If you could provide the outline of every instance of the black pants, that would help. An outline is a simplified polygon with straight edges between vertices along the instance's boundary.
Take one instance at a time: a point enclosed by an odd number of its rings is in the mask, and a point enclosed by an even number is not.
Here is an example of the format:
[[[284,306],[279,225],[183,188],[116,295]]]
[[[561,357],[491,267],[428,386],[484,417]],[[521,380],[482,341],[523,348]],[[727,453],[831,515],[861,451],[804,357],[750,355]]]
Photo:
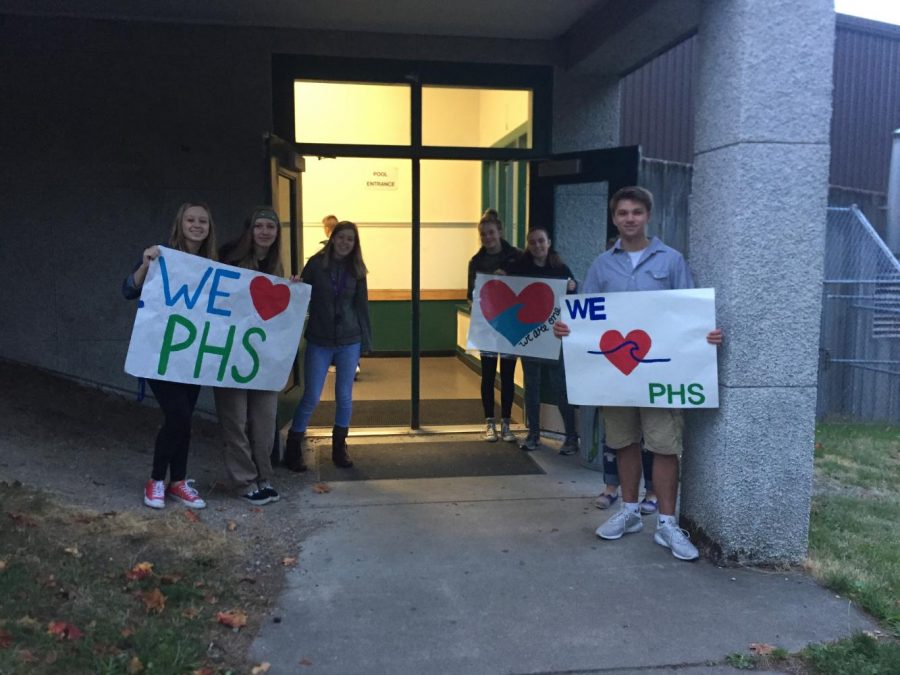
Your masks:
[[[481,394],[485,418],[493,418],[495,409],[494,388],[495,375],[497,368],[498,355],[488,355],[481,353]],[[516,358],[499,358],[500,364],[501,396],[501,418],[510,418],[511,414],[514,394],[514,378]]]
[[[176,482],[185,479],[187,471],[187,459],[191,433],[192,416],[200,391],[200,386],[149,379],[147,381],[164,415],[164,421],[156,440],[151,478],[160,482],[166,479],[167,471],[171,481]]]

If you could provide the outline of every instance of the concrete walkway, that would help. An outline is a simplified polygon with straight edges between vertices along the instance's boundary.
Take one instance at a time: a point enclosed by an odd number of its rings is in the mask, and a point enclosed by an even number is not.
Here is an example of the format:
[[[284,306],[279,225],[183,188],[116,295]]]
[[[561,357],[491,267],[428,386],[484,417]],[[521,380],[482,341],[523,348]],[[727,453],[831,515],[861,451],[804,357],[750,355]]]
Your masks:
[[[611,542],[599,540],[593,530],[610,515],[592,506],[601,476],[546,448],[534,454],[547,475],[332,483],[328,495],[305,491],[297,507],[302,516],[319,522],[319,528],[303,542],[298,567],[290,572],[272,623],[265,624],[252,648],[255,660],[271,662],[271,673],[450,674],[632,672],[725,673],[724,658],[756,641],[795,650],[811,642],[832,640],[875,626],[847,603],[800,573],[721,568],[706,562],[682,563],[651,540],[656,517],[644,517],[645,531]]]

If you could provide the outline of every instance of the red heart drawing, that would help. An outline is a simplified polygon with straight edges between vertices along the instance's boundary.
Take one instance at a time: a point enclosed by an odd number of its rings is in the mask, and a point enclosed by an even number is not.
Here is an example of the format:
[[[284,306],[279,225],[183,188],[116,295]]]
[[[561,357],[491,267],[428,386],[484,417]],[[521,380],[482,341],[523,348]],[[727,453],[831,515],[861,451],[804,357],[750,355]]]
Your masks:
[[[651,337],[642,330],[637,329],[629,332],[627,336],[623,336],[618,330],[607,330],[600,338],[599,347],[609,361],[626,376],[630,374],[649,351],[651,346]]]
[[[253,304],[260,317],[265,321],[281,313],[288,307],[290,300],[290,290],[286,284],[274,284],[265,277],[257,276],[249,283],[250,293]]]
[[[548,285],[537,282],[527,285],[517,296],[510,287],[501,281],[495,279],[487,282],[482,288],[479,296],[481,309],[486,320],[490,321],[513,305],[519,304],[523,305],[519,310],[516,317],[523,324],[541,323],[549,317],[553,310],[555,298],[552,290]]]

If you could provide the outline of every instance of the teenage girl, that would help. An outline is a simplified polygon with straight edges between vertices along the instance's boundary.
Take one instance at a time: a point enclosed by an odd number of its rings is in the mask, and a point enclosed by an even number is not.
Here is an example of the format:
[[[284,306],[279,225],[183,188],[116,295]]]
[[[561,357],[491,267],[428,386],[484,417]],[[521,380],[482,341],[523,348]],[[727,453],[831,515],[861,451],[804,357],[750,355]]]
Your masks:
[[[272,470],[271,455],[275,436],[278,392],[235,388],[215,387],[214,391],[217,413],[225,438],[224,459],[225,467],[241,498],[254,505],[261,505],[280,500],[279,494],[271,484]],[[280,221],[272,206],[258,206],[245,222],[244,231],[240,237],[222,247],[219,256],[220,260],[228,264],[277,276],[284,276],[280,256]]]
[[[200,392],[200,385],[146,379],[163,413],[164,422],[156,438],[151,476],[145,486],[143,499],[147,506],[157,509],[164,509],[166,496],[182,503],[191,508],[204,508],[206,504],[193,487],[193,481],[186,479],[188,455],[193,411]],[[173,249],[213,260],[217,258],[214,225],[209,207],[205,203],[187,202],[179,207],[173,222],[167,246]],[[138,299],[150,265],[160,254],[159,246],[155,245],[144,250],[141,261],[123,282],[123,294],[126,299]],[[169,484],[165,483],[168,474]]]
[[[335,384],[336,413],[332,435],[332,461],[336,466],[345,468],[353,466],[346,444],[352,410],[352,390],[356,368],[361,354],[371,350],[371,327],[369,315],[366,275],[357,226],[347,220],[336,225],[323,249],[308,260],[299,279],[312,286],[309,314],[305,335],[307,342],[304,363],[304,393],[295,413],[285,448],[285,464],[294,471],[306,470],[303,454],[304,438],[309,420],[320,399],[329,365],[334,363],[336,367]]]
[[[514,392],[515,355],[510,355],[481,352],[481,396],[486,424],[483,439],[489,442],[496,442],[499,438],[512,443],[517,439],[510,429],[510,421]],[[470,260],[468,266],[468,282],[467,299],[472,301],[476,272],[491,274],[503,273],[509,265],[517,260],[521,252],[502,238],[502,224],[496,209],[487,209],[477,225],[482,246]],[[494,383],[499,359],[500,365],[501,393],[501,429],[498,437],[495,416]]]
[[[534,450],[540,445],[540,396],[542,363],[547,364],[558,407],[564,423],[565,439],[558,453],[570,456],[578,451],[578,437],[576,429],[574,408],[568,403],[562,353],[556,361],[522,357],[524,375],[526,420],[528,427],[528,434],[520,446],[524,450]],[[552,246],[548,231],[539,225],[530,229],[527,236],[527,247],[522,257],[507,267],[507,274],[529,277],[567,279],[567,294],[576,292],[577,284],[571,271]]]

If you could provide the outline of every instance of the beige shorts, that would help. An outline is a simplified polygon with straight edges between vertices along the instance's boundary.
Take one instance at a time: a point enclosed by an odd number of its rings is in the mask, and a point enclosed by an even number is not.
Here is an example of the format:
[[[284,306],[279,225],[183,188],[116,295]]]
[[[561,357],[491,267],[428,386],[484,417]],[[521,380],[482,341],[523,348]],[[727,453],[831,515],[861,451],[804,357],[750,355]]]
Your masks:
[[[632,444],[639,444],[642,438],[646,449],[656,454],[681,456],[683,449],[682,439],[683,433],[683,417],[680,409],[639,407],[613,407],[607,406],[602,408],[605,426],[606,444],[610,449],[620,449]]]

